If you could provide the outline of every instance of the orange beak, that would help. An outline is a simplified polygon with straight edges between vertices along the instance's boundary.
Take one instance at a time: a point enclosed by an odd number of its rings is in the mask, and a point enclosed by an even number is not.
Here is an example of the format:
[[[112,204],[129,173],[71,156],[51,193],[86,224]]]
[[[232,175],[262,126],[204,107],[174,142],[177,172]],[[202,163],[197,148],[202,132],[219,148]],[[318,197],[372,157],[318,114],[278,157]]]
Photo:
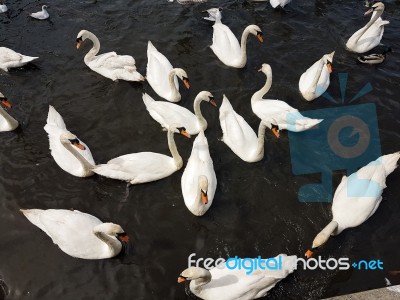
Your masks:
[[[257,34],[257,37],[260,43],[261,42],[262,44],[263,40],[263,36],[261,34]]]
[[[372,9],[370,9],[364,13],[364,16],[369,14],[373,12],[375,10]]]
[[[183,82],[186,88],[189,89],[190,88],[190,84],[188,79],[183,79]]]
[[[331,73],[332,73],[332,65],[333,64],[329,63],[327,65],[328,72]]]
[[[78,142],[73,143],[74,146],[81,150],[86,150],[85,146],[84,146]]]
[[[129,236],[125,233],[121,233],[123,234],[119,234],[118,237],[119,240],[124,242],[128,242],[129,240]]]
[[[216,107],[217,107],[217,105],[215,101],[215,99],[214,101],[213,99],[209,101],[210,104]]]
[[[205,194],[202,190],[201,192],[201,199],[204,205],[208,204],[208,198],[207,194]]]
[[[1,103],[8,108],[11,108],[12,107],[11,103],[6,100],[7,99],[3,99],[2,98]]]
[[[186,130],[181,130],[180,134],[181,134],[187,137],[187,138],[191,138],[191,135],[186,132]]]
[[[184,282],[187,280],[183,277],[179,276],[177,282],[180,283]]]
[[[278,129],[274,128],[271,129],[274,134],[277,138],[280,138],[280,134]]]
[[[313,256],[314,252],[311,250],[307,250],[306,254],[305,252],[305,257],[310,258]]]
[[[79,49],[82,43],[82,41],[78,41],[76,44],[76,48]]]

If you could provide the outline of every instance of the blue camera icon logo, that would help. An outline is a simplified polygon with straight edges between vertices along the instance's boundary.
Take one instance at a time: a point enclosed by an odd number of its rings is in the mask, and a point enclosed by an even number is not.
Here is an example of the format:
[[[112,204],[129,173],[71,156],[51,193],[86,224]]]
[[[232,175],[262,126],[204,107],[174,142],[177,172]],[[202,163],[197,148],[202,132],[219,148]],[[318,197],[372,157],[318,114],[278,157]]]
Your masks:
[[[324,120],[316,126],[304,132],[288,132],[293,175],[304,175],[321,173],[321,181],[304,185],[299,189],[298,198],[300,202],[331,202],[333,193],[332,176],[333,171],[346,170],[348,176],[367,164],[381,156],[381,150],[376,109],[375,103],[351,104],[338,107],[301,112],[306,117]],[[344,97],[347,78],[347,74],[339,74],[342,98],[340,102],[345,103]],[[367,84],[355,97],[346,102],[350,103],[364,95],[372,90],[371,84]],[[349,197],[356,197],[358,192],[348,189]],[[338,104],[329,94],[325,93],[323,97]],[[358,181],[357,176],[353,174],[350,179]],[[297,114],[293,114],[290,118],[298,118]]]

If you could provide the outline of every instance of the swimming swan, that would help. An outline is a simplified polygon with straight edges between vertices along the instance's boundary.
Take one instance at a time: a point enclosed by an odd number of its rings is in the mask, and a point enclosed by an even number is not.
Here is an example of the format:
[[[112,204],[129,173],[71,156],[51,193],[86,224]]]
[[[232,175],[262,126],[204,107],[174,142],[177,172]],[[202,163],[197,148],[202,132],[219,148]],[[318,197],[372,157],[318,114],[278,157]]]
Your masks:
[[[301,132],[309,129],[321,122],[321,119],[312,119],[302,116],[297,109],[293,108],[284,101],[278,100],[263,99],[262,97],[269,91],[272,85],[272,72],[271,67],[267,64],[263,64],[261,69],[258,71],[262,71],[267,77],[266,83],[260,90],[253,94],[251,100],[251,104],[254,115],[255,114],[264,122],[266,126],[272,130],[276,137],[280,137],[279,131],[283,129],[295,132]]]
[[[192,151],[181,179],[181,188],[185,204],[191,213],[197,216],[203,216],[212,204],[217,186],[217,180],[209,150],[208,142],[202,129],[194,141]]]
[[[100,49],[100,43],[97,37],[92,33],[86,30],[81,30],[78,34],[76,41],[77,50],[87,38],[93,42],[93,48],[85,55],[84,60],[85,63],[89,68],[105,77],[106,77],[115,81],[119,79],[129,81],[144,81],[144,77],[136,71],[135,59],[131,56],[127,55],[118,55],[114,52],[110,52],[99,55],[97,55]]]
[[[379,45],[384,32],[384,25],[389,24],[389,21],[384,21],[379,17],[383,14],[385,6],[382,2],[376,2],[365,14],[373,13],[370,20],[364,27],[360,29],[352,35],[349,39],[346,44],[347,49],[353,52],[360,53],[364,53]]]
[[[331,222],[315,237],[311,249],[306,252],[305,256],[311,257],[317,248],[326,243],[330,236],[340,234],[344,229],[358,226],[364,222],[375,213],[382,200],[382,195],[383,191],[386,187],[386,177],[396,169],[397,163],[400,157],[400,151],[396,153],[385,155],[370,163],[348,177],[344,176],[334,195],[332,206],[332,213],[333,217]]]
[[[81,141],[73,134],[66,129],[66,126],[60,114],[50,104],[48,114],[47,123],[44,127],[44,129],[48,134],[51,153],[56,163],[65,171],[77,177],[86,177],[94,175],[94,174],[91,170],[95,164],[90,150],[86,144]]]
[[[163,101],[156,101],[147,94],[143,94],[143,100],[150,115],[155,120],[164,128],[168,129],[171,124],[179,124],[186,128],[187,133],[194,135],[198,134],[201,130],[205,131],[207,127],[207,122],[201,112],[200,104],[203,101],[207,102],[216,107],[217,106],[211,93],[207,91],[201,91],[196,97],[193,104],[195,114],[183,107],[176,104]]]
[[[220,122],[223,133],[222,141],[238,156],[243,160],[247,162],[256,162],[261,160],[264,156],[264,141],[266,126],[261,120],[258,131],[258,137],[248,123],[238,114],[234,110],[231,104],[224,94],[222,104],[220,108],[219,115]]]
[[[178,170],[182,168],[183,164],[182,158],[179,154],[174,139],[174,133],[178,133],[187,137],[190,138],[190,136],[183,127],[177,128],[175,123],[174,125],[170,126],[168,132],[168,144],[172,157],[154,152],[143,152],[124,155],[120,156],[109,161],[105,164],[101,164],[94,167],[93,171],[98,174],[109,178],[121,180],[129,182],[131,184],[136,184],[149,182],[158,180],[169,176]]]
[[[19,124],[17,120],[16,120],[11,116],[3,109],[1,105],[0,106],[0,132],[12,131],[13,130],[17,128]],[[0,103],[6,107],[11,109],[12,105],[11,104],[5,96],[0,92]]]
[[[32,61],[38,58],[39,57],[34,57],[26,56],[16,52],[15,51],[5,47],[0,47],[0,69],[1,69],[7,72],[9,68],[15,68],[23,66]]]
[[[104,223],[97,218],[89,214],[83,213],[77,210],[53,209],[41,210],[43,209],[21,209],[21,211],[30,222],[44,231],[61,250],[70,256],[83,259],[102,259],[114,257],[119,254],[122,248],[121,242],[127,242],[129,238],[125,233],[121,226],[113,223]]]

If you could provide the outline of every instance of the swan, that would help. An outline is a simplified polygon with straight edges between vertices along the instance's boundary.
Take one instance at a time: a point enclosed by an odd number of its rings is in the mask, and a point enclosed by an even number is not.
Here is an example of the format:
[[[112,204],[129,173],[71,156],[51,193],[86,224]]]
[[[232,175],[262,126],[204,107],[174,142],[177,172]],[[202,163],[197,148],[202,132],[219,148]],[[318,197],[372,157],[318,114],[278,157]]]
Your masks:
[[[283,7],[282,8],[286,5],[292,1],[290,0],[270,0],[270,3],[273,8],[275,8],[279,6]]]
[[[387,53],[392,51],[393,50],[389,47],[386,49],[380,54],[361,55],[357,57],[357,60],[362,63],[367,64],[379,64],[383,62],[386,58],[386,55]]]
[[[358,53],[364,53],[379,45],[384,32],[384,25],[389,24],[389,21],[384,21],[379,17],[383,14],[385,6],[382,2],[376,2],[365,14],[373,13],[370,20],[364,27],[360,29],[352,35],[349,39],[346,44],[346,48],[350,51]]]
[[[284,129],[295,132],[299,132],[307,130],[320,123],[323,119],[312,119],[302,116],[297,109],[293,108],[285,102],[280,100],[269,100],[261,98],[270,90],[272,83],[272,71],[270,65],[264,63],[259,71],[262,71],[267,77],[266,83],[260,90],[253,94],[251,100],[251,104],[254,115],[255,114],[264,122],[267,127],[271,129],[275,136],[279,138],[279,130]]]
[[[127,181],[131,184],[136,184],[149,182],[158,180],[169,176],[183,167],[183,160],[179,154],[174,139],[174,133],[178,133],[190,138],[184,127],[176,127],[176,125],[170,125],[168,132],[168,144],[172,157],[158,153],[148,152],[143,152],[124,155],[113,159],[107,162],[107,164],[101,164],[94,167],[93,171],[98,174],[109,178]]]
[[[332,71],[332,66],[333,58],[335,51],[329,54],[325,54],[321,59],[316,62],[301,75],[299,82],[299,87],[300,91],[304,98],[308,101],[314,100],[320,96],[326,91],[329,86],[330,82],[330,74]]]
[[[56,163],[65,171],[77,177],[87,177],[95,174],[91,170],[95,164],[89,148],[73,134],[66,129],[66,126],[60,114],[50,104],[48,114],[47,123],[44,127],[44,129],[48,134],[51,153]]]
[[[216,18],[216,22],[213,26],[213,43],[210,47],[215,54],[225,65],[236,68],[242,68],[246,65],[247,59],[246,49],[247,45],[247,40],[250,33],[257,37],[260,42],[263,42],[263,34],[260,28],[256,25],[251,25],[247,26],[243,32],[240,45],[234,34],[232,32],[226,25],[222,24],[220,18]]]
[[[122,248],[121,242],[127,242],[129,238],[119,224],[108,223],[104,223],[97,218],[89,214],[84,213],[77,210],[51,209],[44,210],[40,209],[22,209],[20,210],[29,221],[46,233],[61,250],[70,256],[83,259],[102,259],[114,257],[120,253]]]
[[[19,124],[17,120],[16,120],[5,111],[0,104],[0,132],[12,131],[13,130],[17,128]],[[7,99],[0,91],[0,103],[4,105],[5,107],[10,108],[13,106],[11,104]]]
[[[7,6],[3,3],[0,3],[0,13],[3,13],[8,11],[8,10]]]
[[[30,16],[36,19],[44,20],[45,19],[49,18],[49,14],[47,10],[45,9],[49,8],[45,5],[43,5],[41,11],[35,13],[31,13]]]
[[[0,69],[1,69],[7,72],[9,68],[15,68],[23,66],[32,61],[38,58],[39,57],[36,57],[26,56],[16,52],[14,50],[4,47],[0,47]]]
[[[222,141],[238,156],[243,160],[247,162],[256,162],[261,160],[264,156],[264,141],[266,126],[261,120],[258,131],[258,138],[248,123],[238,114],[234,110],[231,104],[224,94],[222,104],[220,108],[219,115],[220,122],[223,133]]]
[[[184,270],[178,278],[178,283],[184,282],[191,279],[188,291],[198,297],[205,300],[247,300],[259,298],[264,296],[280,281],[285,278],[297,268],[297,259],[296,255],[288,256],[285,254],[280,254],[267,264],[272,268],[257,269],[248,274],[246,269],[242,268],[234,267],[233,263],[237,263],[236,261],[232,262],[227,261],[219,264],[215,267],[208,270],[198,267],[190,267]],[[270,270],[279,264],[280,260],[282,263],[280,269]],[[246,267],[251,267],[248,263]]]
[[[78,35],[76,40],[77,46],[76,44],[77,50],[87,38],[93,42],[93,48],[85,55],[84,60],[85,63],[89,68],[105,77],[116,81],[120,79],[128,81],[144,81],[144,77],[136,71],[135,59],[131,56],[127,55],[118,55],[114,52],[109,52],[96,56],[100,49],[100,43],[97,37],[92,33],[86,30],[81,30]]]
[[[200,104],[203,100],[216,107],[217,106],[211,93],[207,91],[201,91],[196,97],[193,104],[195,115],[187,109],[176,104],[162,101],[156,101],[147,94],[143,94],[143,100],[147,109],[154,120],[161,124],[162,127],[167,129],[174,123],[182,125],[190,135],[197,135],[201,130],[205,131],[207,127],[207,122],[201,113]]]
[[[355,227],[361,224],[374,214],[382,200],[382,193],[386,186],[386,177],[396,169],[398,161],[400,157],[400,151],[396,153],[385,155],[370,163],[348,177],[344,176],[334,195],[332,206],[332,213],[333,217],[331,222],[315,237],[311,249],[306,252],[306,257],[311,257],[316,249],[327,242],[330,236],[340,234],[344,229]]]
[[[217,186],[217,180],[209,150],[208,142],[204,134],[202,129],[194,141],[192,151],[186,167],[181,178],[181,188],[185,204],[192,214],[197,216],[201,216],[205,214],[212,204]]]
[[[178,102],[181,100],[181,96],[178,89],[179,89],[178,80],[177,82],[176,76],[182,81],[188,90],[190,86],[188,77],[186,73],[183,69],[179,68],[173,68],[171,64],[168,59],[155,48],[153,44],[149,40],[148,44],[147,53],[148,60],[147,67],[147,74],[146,78],[148,82],[155,92],[161,97],[171,102]]]

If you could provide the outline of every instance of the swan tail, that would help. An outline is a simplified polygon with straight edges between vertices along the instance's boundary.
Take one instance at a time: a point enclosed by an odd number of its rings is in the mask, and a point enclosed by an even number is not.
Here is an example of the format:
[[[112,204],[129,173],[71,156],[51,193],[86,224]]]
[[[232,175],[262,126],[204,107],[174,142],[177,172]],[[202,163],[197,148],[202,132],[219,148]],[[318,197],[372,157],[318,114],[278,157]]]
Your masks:
[[[273,8],[275,8],[280,5],[280,4],[279,0],[270,0],[270,3]]]
[[[382,161],[383,164],[385,169],[386,175],[387,176],[393,172],[397,167],[398,166],[397,163],[400,157],[400,152],[396,152],[391,154],[385,155],[381,157]]]
[[[34,60],[40,58],[38,57],[22,56],[21,62],[24,63],[28,63]]]
[[[45,127],[45,130],[47,125],[54,126],[55,126],[61,129],[65,129],[66,131],[66,126],[61,116],[55,109],[53,106],[49,105],[49,110],[48,114],[47,123]]]
[[[386,20],[380,20],[382,21],[378,24],[376,25],[382,26],[390,24],[390,22]]]
[[[147,109],[148,110],[155,101],[153,98],[146,93],[144,93],[142,97],[143,99],[143,101]]]
[[[100,164],[95,166],[92,170],[93,172],[97,174],[108,178],[126,181],[130,181],[132,176],[128,176],[130,175],[128,173],[121,170],[121,166],[117,164],[113,164],[111,161],[106,164]]]
[[[297,127],[301,130],[298,131],[302,131],[307,130],[315,126],[324,120],[322,119],[317,119],[303,118],[305,119],[301,119],[296,122]]]
[[[38,227],[43,231],[48,234],[44,226],[40,220],[40,216],[44,210],[40,209],[20,209],[20,210],[29,221],[33,224]]]

